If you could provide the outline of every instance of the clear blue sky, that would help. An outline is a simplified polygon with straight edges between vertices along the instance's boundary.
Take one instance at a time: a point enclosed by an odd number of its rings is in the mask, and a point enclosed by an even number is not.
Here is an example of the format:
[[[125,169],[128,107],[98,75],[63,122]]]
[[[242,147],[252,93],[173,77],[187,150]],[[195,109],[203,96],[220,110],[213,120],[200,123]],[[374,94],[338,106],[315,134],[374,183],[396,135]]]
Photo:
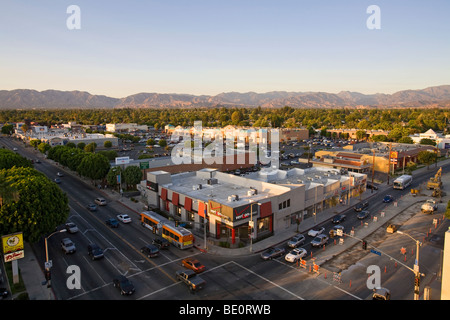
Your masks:
[[[0,0],[0,91],[20,88],[40,90],[77,90],[117,97],[143,92],[204,94],[213,95],[223,92],[314,91],[337,92],[345,90],[367,93],[391,93],[406,89],[417,89],[450,83],[450,0],[418,1],[382,0],[270,0],[160,0],[156,1],[54,0]],[[370,30],[366,27],[367,7],[374,4],[381,8],[381,30]],[[66,27],[67,7],[73,4],[81,8],[81,30],[70,30]]]

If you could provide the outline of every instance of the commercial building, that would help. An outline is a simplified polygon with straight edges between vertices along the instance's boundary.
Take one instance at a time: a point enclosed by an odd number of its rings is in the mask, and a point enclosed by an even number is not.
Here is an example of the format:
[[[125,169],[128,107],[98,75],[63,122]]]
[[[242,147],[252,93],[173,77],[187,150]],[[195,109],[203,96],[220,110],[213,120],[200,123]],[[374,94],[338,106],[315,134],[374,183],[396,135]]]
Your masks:
[[[254,225],[253,239],[257,239],[269,236],[284,230],[308,217],[313,217],[326,209],[357,196],[365,190],[367,177],[365,174],[353,173],[349,175],[341,175],[339,171],[318,168],[285,170],[267,169],[244,176],[238,176],[221,172],[215,169],[206,168],[193,172],[174,174],[161,170],[147,173],[147,179],[141,183],[140,188],[145,195],[150,206],[156,207],[175,219],[192,223],[194,229],[203,229],[205,224],[209,235],[215,239],[229,241],[232,246],[249,240],[249,226]]]

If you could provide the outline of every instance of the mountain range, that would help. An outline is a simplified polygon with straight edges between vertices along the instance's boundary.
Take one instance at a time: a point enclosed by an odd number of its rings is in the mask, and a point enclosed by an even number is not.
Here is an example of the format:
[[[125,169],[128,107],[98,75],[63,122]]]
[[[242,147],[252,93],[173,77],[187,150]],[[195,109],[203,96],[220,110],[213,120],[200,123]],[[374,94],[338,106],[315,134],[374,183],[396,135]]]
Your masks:
[[[87,92],[77,91],[65,91],[51,90],[39,91],[27,89],[7,90],[0,90],[0,109],[43,109],[66,108],[191,108],[228,107],[247,107],[278,108],[289,106],[295,108],[343,108],[408,107],[416,108],[433,107],[450,108],[450,85],[441,85],[418,90],[405,90],[390,94],[379,93],[375,94],[364,94],[356,92],[342,91],[338,93],[314,92],[294,92],[276,91],[264,93],[249,92],[245,93],[233,92],[221,93],[215,96],[205,95],[146,93],[140,93],[121,98],[114,98],[103,95],[93,95]]]

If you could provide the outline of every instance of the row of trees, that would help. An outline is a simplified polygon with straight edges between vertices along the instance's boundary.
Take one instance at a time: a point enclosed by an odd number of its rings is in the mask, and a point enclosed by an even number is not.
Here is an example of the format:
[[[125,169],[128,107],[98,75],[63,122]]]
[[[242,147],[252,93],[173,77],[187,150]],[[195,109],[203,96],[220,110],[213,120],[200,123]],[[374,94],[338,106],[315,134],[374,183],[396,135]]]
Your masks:
[[[132,108],[114,109],[97,109],[93,110],[81,109],[35,110],[0,110],[0,123],[25,121],[23,119],[30,119],[47,126],[75,121],[80,124],[95,125],[110,123],[134,123],[151,125],[157,129],[162,128],[167,124],[186,126],[193,126],[196,120],[202,121],[203,126],[220,127],[232,124],[260,127],[282,127],[291,128],[296,127],[333,128],[345,128],[393,130],[399,125],[407,129],[410,133],[423,132],[429,129],[440,131],[446,130],[450,114],[450,110],[441,108],[429,109],[403,108],[395,109],[390,108],[376,109],[352,109],[348,108],[332,109],[312,109],[294,108],[286,106],[282,108],[234,108],[230,107],[210,108],[175,109],[136,109]]]
[[[136,166],[129,166],[123,170],[121,167],[111,167],[110,160],[113,160],[114,155],[117,156],[116,151],[103,151],[95,153],[91,152],[72,146],[56,146],[48,150],[47,154],[49,159],[53,160],[73,171],[77,172],[80,176],[86,177],[94,181],[99,180],[106,180],[109,186],[114,187],[118,186],[118,176],[122,177],[122,182],[126,184],[127,188],[132,188],[142,180],[142,172],[140,168]]]
[[[50,180],[43,174],[33,168],[30,161],[11,151],[4,149],[0,149],[0,234],[4,235],[19,232],[23,232],[25,241],[36,242],[41,236],[53,232],[58,225],[65,223],[69,214],[68,197],[55,183]],[[10,162],[14,159],[14,163]]]

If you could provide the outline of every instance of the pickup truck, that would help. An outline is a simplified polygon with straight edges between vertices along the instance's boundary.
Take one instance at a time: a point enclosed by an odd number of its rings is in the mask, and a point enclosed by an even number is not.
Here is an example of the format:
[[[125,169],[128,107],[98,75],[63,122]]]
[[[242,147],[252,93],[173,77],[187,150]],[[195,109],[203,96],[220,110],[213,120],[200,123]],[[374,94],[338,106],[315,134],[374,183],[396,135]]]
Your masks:
[[[178,281],[182,281],[188,286],[191,291],[196,291],[202,288],[206,283],[206,281],[196,274],[195,271],[189,269],[187,270],[180,270],[176,271],[176,277]]]
[[[425,213],[433,214],[435,210],[436,212],[438,208],[436,201],[433,199],[429,199],[421,206],[421,210],[424,214]]]

